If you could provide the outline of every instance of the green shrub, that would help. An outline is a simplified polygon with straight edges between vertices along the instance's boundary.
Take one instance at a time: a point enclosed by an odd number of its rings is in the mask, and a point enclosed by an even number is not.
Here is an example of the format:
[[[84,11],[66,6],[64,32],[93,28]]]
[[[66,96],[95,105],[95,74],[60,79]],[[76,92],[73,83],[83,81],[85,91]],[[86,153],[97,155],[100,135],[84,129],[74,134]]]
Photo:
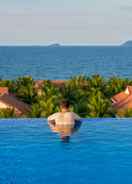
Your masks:
[[[12,118],[16,117],[14,110],[15,109],[6,108],[8,109],[0,109],[0,118]]]

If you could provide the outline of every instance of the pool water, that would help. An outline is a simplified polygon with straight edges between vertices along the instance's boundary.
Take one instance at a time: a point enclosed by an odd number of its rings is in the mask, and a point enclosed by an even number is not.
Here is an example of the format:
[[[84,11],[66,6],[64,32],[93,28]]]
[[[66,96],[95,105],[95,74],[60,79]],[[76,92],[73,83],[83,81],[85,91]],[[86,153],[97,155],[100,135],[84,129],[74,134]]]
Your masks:
[[[65,143],[60,140],[59,135],[51,131],[48,126],[46,120],[42,119],[23,119],[19,120],[0,120],[0,184],[65,184],[69,183],[74,184],[132,184],[132,119],[84,119],[81,128],[76,132],[72,136],[69,143]]]

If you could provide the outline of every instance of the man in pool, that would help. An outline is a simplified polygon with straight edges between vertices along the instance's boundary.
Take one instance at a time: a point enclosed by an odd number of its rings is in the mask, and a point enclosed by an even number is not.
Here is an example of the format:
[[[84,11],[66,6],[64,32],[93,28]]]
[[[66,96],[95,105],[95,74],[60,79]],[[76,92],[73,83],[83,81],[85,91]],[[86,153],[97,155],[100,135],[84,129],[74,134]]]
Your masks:
[[[70,111],[70,105],[69,101],[65,100],[61,101],[59,106],[60,108],[60,112],[54,113],[54,114],[49,116],[48,119],[48,123],[53,132],[59,132],[62,140],[67,139],[74,130],[79,128],[81,123],[80,118],[78,115],[73,112]],[[65,134],[62,130],[62,126],[65,131],[66,127],[69,127],[71,131],[70,130],[68,134]]]

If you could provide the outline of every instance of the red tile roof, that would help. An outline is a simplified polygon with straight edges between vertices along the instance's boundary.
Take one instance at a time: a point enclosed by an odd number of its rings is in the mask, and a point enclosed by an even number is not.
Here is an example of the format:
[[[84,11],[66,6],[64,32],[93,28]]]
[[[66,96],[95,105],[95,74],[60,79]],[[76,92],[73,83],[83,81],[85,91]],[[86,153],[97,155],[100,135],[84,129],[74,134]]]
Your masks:
[[[116,103],[126,99],[128,96],[129,95],[124,92],[121,92],[112,97],[112,101],[114,101]]]
[[[11,108],[15,109],[17,113],[17,115],[20,115],[25,114],[31,110],[30,106],[27,104],[21,101],[13,95],[9,94],[5,94],[0,96],[0,101],[2,102]]]
[[[51,80],[50,82],[57,87],[60,87],[64,85],[65,81],[66,80]],[[43,86],[45,81],[43,80],[36,80],[35,83],[35,88],[38,89],[42,88],[42,86]]]
[[[52,80],[51,83],[57,87],[60,87],[64,85],[65,81],[66,80]]]
[[[7,94],[9,93],[8,88],[9,87],[0,87],[0,95]]]
[[[120,109],[125,109],[132,108],[132,86],[127,86],[126,90],[123,92],[121,92],[112,97],[113,105],[115,108]]]
[[[44,83],[44,80],[36,80],[35,82],[35,86],[33,86],[37,89],[43,88],[42,87]]]

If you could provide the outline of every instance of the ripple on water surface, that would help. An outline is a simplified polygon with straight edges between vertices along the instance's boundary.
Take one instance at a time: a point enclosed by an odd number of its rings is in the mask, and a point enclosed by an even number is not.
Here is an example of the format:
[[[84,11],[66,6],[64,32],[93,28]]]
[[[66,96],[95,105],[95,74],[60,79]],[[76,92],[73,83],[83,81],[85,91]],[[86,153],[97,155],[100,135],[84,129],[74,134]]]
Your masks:
[[[103,75],[104,77],[117,76],[132,78],[131,72],[132,68],[132,56],[131,47],[95,47],[79,46],[71,47],[67,46],[50,48],[51,47],[4,47],[0,46],[0,78],[9,79],[13,79],[25,75],[29,75],[36,79],[67,79],[72,76],[82,74],[91,75],[97,73]]]
[[[94,184],[115,184],[119,183],[121,184],[132,183],[132,177],[131,173],[132,167],[132,119],[84,119],[81,128],[74,134],[73,134],[69,143],[65,143],[61,142],[59,136],[56,134],[52,133],[47,124],[46,120],[42,119],[22,119],[20,120],[0,120],[0,184],[34,184],[38,183],[41,184],[46,183],[50,184],[55,183],[60,184],[68,182],[74,184],[74,183],[79,184],[85,183]]]

